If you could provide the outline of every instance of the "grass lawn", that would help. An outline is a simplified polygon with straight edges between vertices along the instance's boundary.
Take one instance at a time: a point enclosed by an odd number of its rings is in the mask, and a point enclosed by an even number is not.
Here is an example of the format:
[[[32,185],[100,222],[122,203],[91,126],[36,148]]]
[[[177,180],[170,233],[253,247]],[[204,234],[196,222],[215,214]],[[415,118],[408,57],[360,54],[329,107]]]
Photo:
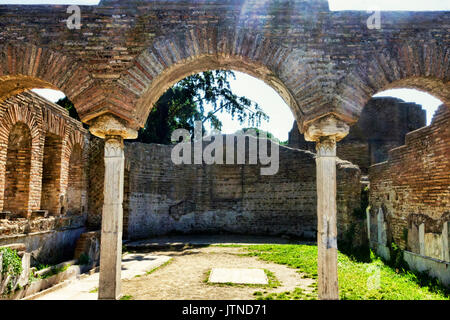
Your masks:
[[[431,282],[424,282],[423,277],[417,276],[410,272],[399,272],[383,263],[383,261],[372,254],[370,262],[357,262],[339,251],[338,258],[339,293],[341,300],[450,300],[449,292],[442,287]],[[246,247],[247,255],[254,256],[264,260],[287,265],[294,268],[312,278],[317,278],[317,245],[255,245]],[[292,292],[286,292],[279,294],[269,294],[259,291],[254,293],[257,299],[317,299],[317,288],[311,293],[306,293],[298,288]]]

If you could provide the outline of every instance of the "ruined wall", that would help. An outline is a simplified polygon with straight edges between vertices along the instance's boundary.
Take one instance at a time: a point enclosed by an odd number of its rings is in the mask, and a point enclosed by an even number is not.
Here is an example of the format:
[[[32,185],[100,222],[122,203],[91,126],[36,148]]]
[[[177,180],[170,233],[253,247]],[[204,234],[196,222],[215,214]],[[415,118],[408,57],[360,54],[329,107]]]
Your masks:
[[[128,181],[126,181],[124,212],[128,235],[132,239],[141,238],[173,232],[191,233],[200,232],[227,232],[247,234],[285,234],[312,238],[316,236],[316,182],[314,153],[280,146],[280,167],[278,173],[272,176],[260,176],[261,165],[204,165],[174,165],[170,159],[172,147],[154,144],[126,143],[125,152]],[[360,170],[349,162],[338,161],[338,226],[340,237],[351,223],[353,210],[360,206]]]
[[[351,127],[348,136],[338,143],[337,148],[337,157],[347,160],[359,166],[363,174],[367,175],[370,165],[387,160],[389,150],[405,143],[405,135],[409,132],[420,128],[426,126],[426,111],[421,108],[421,106],[414,103],[408,103],[396,98],[386,98],[372,98],[364,108],[358,121],[355,125]],[[311,142],[307,142],[299,131],[295,122],[289,136],[289,140],[288,144],[290,147],[308,150],[315,152],[315,144]]]
[[[27,250],[32,251],[36,261],[43,261],[47,259],[47,263],[72,256],[68,253],[73,252],[77,235],[84,230],[87,212],[87,174],[85,164],[87,162],[89,133],[83,128],[81,123],[69,117],[68,111],[61,107],[44,99],[33,92],[25,92],[8,99],[0,105],[0,245],[18,242],[28,244]]]
[[[7,207],[4,190],[11,171],[23,166],[18,165],[30,156],[28,173],[22,172],[20,176],[28,176],[27,182],[28,204],[26,209],[11,213],[22,213],[22,216],[27,217],[34,211],[42,209],[47,210],[52,214],[60,214],[68,199],[67,188],[69,181],[69,172],[72,165],[71,161],[72,151],[78,147],[84,149],[83,161],[87,161],[88,132],[83,128],[81,123],[69,117],[68,112],[63,108],[42,98],[32,92],[26,92],[10,98],[0,105],[0,191],[0,211]],[[13,151],[8,154],[8,149],[15,151],[17,143],[13,140],[24,140],[29,134],[31,138],[31,147],[19,149],[26,154],[15,156]],[[82,199],[86,203],[86,174],[84,170],[75,178],[84,185]],[[18,133],[14,130],[19,126],[25,128]],[[42,199],[42,189],[46,192]],[[8,161],[8,157],[13,157],[12,161]],[[52,200],[47,199],[51,193]],[[19,180],[19,186],[24,184]]]
[[[38,218],[30,220],[22,218],[11,220],[0,220],[0,246],[17,243],[21,243],[25,245],[27,252],[31,253],[31,265],[44,264],[54,264],[73,259],[76,243],[80,235],[86,230],[85,226],[86,216],[53,216],[46,218]]]
[[[406,134],[406,144],[389,151],[389,157],[387,161],[370,167],[370,202],[371,242],[387,245],[391,240],[404,249],[421,255],[443,260],[449,261],[448,242],[449,238],[448,227],[450,215],[450,110],[447,106],[442,105],[435,114],[431,125]]]

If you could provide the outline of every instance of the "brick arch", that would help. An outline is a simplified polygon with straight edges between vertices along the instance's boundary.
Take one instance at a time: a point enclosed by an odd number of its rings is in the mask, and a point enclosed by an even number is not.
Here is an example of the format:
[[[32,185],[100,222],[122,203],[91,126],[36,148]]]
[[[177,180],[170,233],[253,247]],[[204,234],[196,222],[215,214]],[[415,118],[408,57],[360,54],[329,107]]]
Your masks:
[[[65,137],[63,155],[61,164],[62,170],[61,184],[60,205],[65,209],[60,211],[67,212],[68,206],[69,193],[72,192],[71,187],[73,176],[71,176],[72,165],[71,161],[73,156],[74,151],[79,149],[81,158],[81,173],[79,177],[81,185],[82,187],[86,182],[85,169],[88,162],[88,142],[86,136],[77,131],[68,130]],[[86,197],[81,197],[81,206],[87,207],[86,201]]]
[[[62,138],[62,139],[65,137],[67,129],[67,124],[65,119],[59,115],[54,113],[49,109],[44,109],[42,110],[43,118],[43,124],[46,132],[49,132]]]
[[[33,88],[48,88],[62,91],[74,103],[77,108],[81,108],[85,102],[84,95],[79,95],[85,90],[91,87],[93,82],[89,73],[80,63],[70,57],[46,48],[39,47],[29,44],[16,44],[8,43],[0,46],[0,102],[12,96]]]
[[[70,154],[77,143],[83,151],[84,150],[86,145],[85,135],[78,131],[71,131],[67,138],[67,149]]]
[[[341,83],[335,100],[335,104],[349,122],[356,122],[363,108],[374,94],[388,89],[401,88],[417,89],[429,93],[442,101],[445,105],[450,105],[450,48],[434,43],[418,44],[410,43],[395,44],[390,47],[386,47],[365,58],[348,75]]]
[[[69,159],[69,167],[67,173],[67,184],[66,195],[64,199],[63,205],[65,209],[65,213],[74,214],[80,214],[84,212],[83,203],[83,186],[85,182],[83,176],[83,151],[82,144],[78,143],[74,143],[72,147]]]
[[[4,111],[0,124],[0,147],[0,190],[5,190],[5,181],[7,154],[9,135],[14,125],[18,123],[22,123],[27,126],[30,131],[31,139],[31,150],[29,186],[30,191],[29,193],[27,214],[31,213],[31,211],[39,209],[40,202],[41,180],[40,181],[42,167],[41,166],[41,151],[43,143],[42,129],[41,126],[42,121],[37,118],[40,116],[35,114],[27,107],[14,104]],[[4,205],[4,194],[0,193],[0,208],[3,209]]]
[[[153,105],[165,91],[178,81],[190,75],[207,70],[220,69],[231,69],[244,72],[262,80],[276,90],[289,106],[298,122],[302,123],[305,113],[311,113],[311,99],[315,102],[315,108],[319,108],[324,105],[329,105],[330,96],[324,93],[322,89],[324,82],[330,81],[318,71],[323,63],[331,63],[320,50],[311,51],[295,48],[289,48],[261,35],[237,29],[219,30],[212,27],[187,30],[184,34],[167,35],[154,41],[152,46],[143,51],[133,62],[131,67],[123,73],[118,81],[122,88],[133,92],[136,98],[135,109],[132,118],[143,127]]]

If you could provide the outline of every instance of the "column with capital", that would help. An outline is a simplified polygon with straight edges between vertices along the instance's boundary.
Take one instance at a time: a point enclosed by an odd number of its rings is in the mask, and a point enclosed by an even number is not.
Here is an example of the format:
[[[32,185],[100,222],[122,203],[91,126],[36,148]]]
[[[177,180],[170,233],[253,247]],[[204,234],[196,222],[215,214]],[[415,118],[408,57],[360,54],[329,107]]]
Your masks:
[[[104,156],[105,167],[104,188],[104,200],[102,216],[101,242],[100,251],[100,269],[98,298],[103,299],[114,300],[120,298],[121,292],[121,264],[122,248],[123,204],[124,162],[124,145],[123,141],[125,138],[132,139],[137,138],[137,131],[129,128],[119,119],[111,115],[103,115],[93,120],[90,124],[90,130],[92,134],[105,139]]]
[[[338,281],[337,258],[337,223],[336,190],[336,143],[345,137],[349,131],[349,126],[344,122],[332,115],[328,115],[310,123],[305,132],[306,141],[316,141],[316,175],[317,203],[318,231],[317,235],[318,257],[318,289],[319,299],[326,300],[339,300]]]

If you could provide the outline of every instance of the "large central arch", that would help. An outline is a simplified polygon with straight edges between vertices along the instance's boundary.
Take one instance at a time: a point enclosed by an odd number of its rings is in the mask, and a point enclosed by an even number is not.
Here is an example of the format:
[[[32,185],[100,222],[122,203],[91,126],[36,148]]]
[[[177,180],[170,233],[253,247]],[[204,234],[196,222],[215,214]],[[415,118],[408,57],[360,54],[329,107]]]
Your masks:
[[[220,33],[216,28],[205,28],[203,29],[193,29],[183,34],[169,34],[155,41],[152,46],[143,51],[133,62],[132,67],[122,74],[118,81],[124,88],[131,89],[138,98],[133,113],[133,119],[143,127],[150,111],[161,95],[170,87],[187,76],[207,70],[220,69],[241,71],[262,80],[276,90],[291,109],[300,128],[306,113],[318,112],[318,108],[330,105],[331,96],[323,93],[323,83],[325,79],[316,72],[316,66],[324,63],[323,53],[317,50],[311,51],[289,48],[276,41],[264,37],[259,34],[253,34],[239,30],[233,30]]]

